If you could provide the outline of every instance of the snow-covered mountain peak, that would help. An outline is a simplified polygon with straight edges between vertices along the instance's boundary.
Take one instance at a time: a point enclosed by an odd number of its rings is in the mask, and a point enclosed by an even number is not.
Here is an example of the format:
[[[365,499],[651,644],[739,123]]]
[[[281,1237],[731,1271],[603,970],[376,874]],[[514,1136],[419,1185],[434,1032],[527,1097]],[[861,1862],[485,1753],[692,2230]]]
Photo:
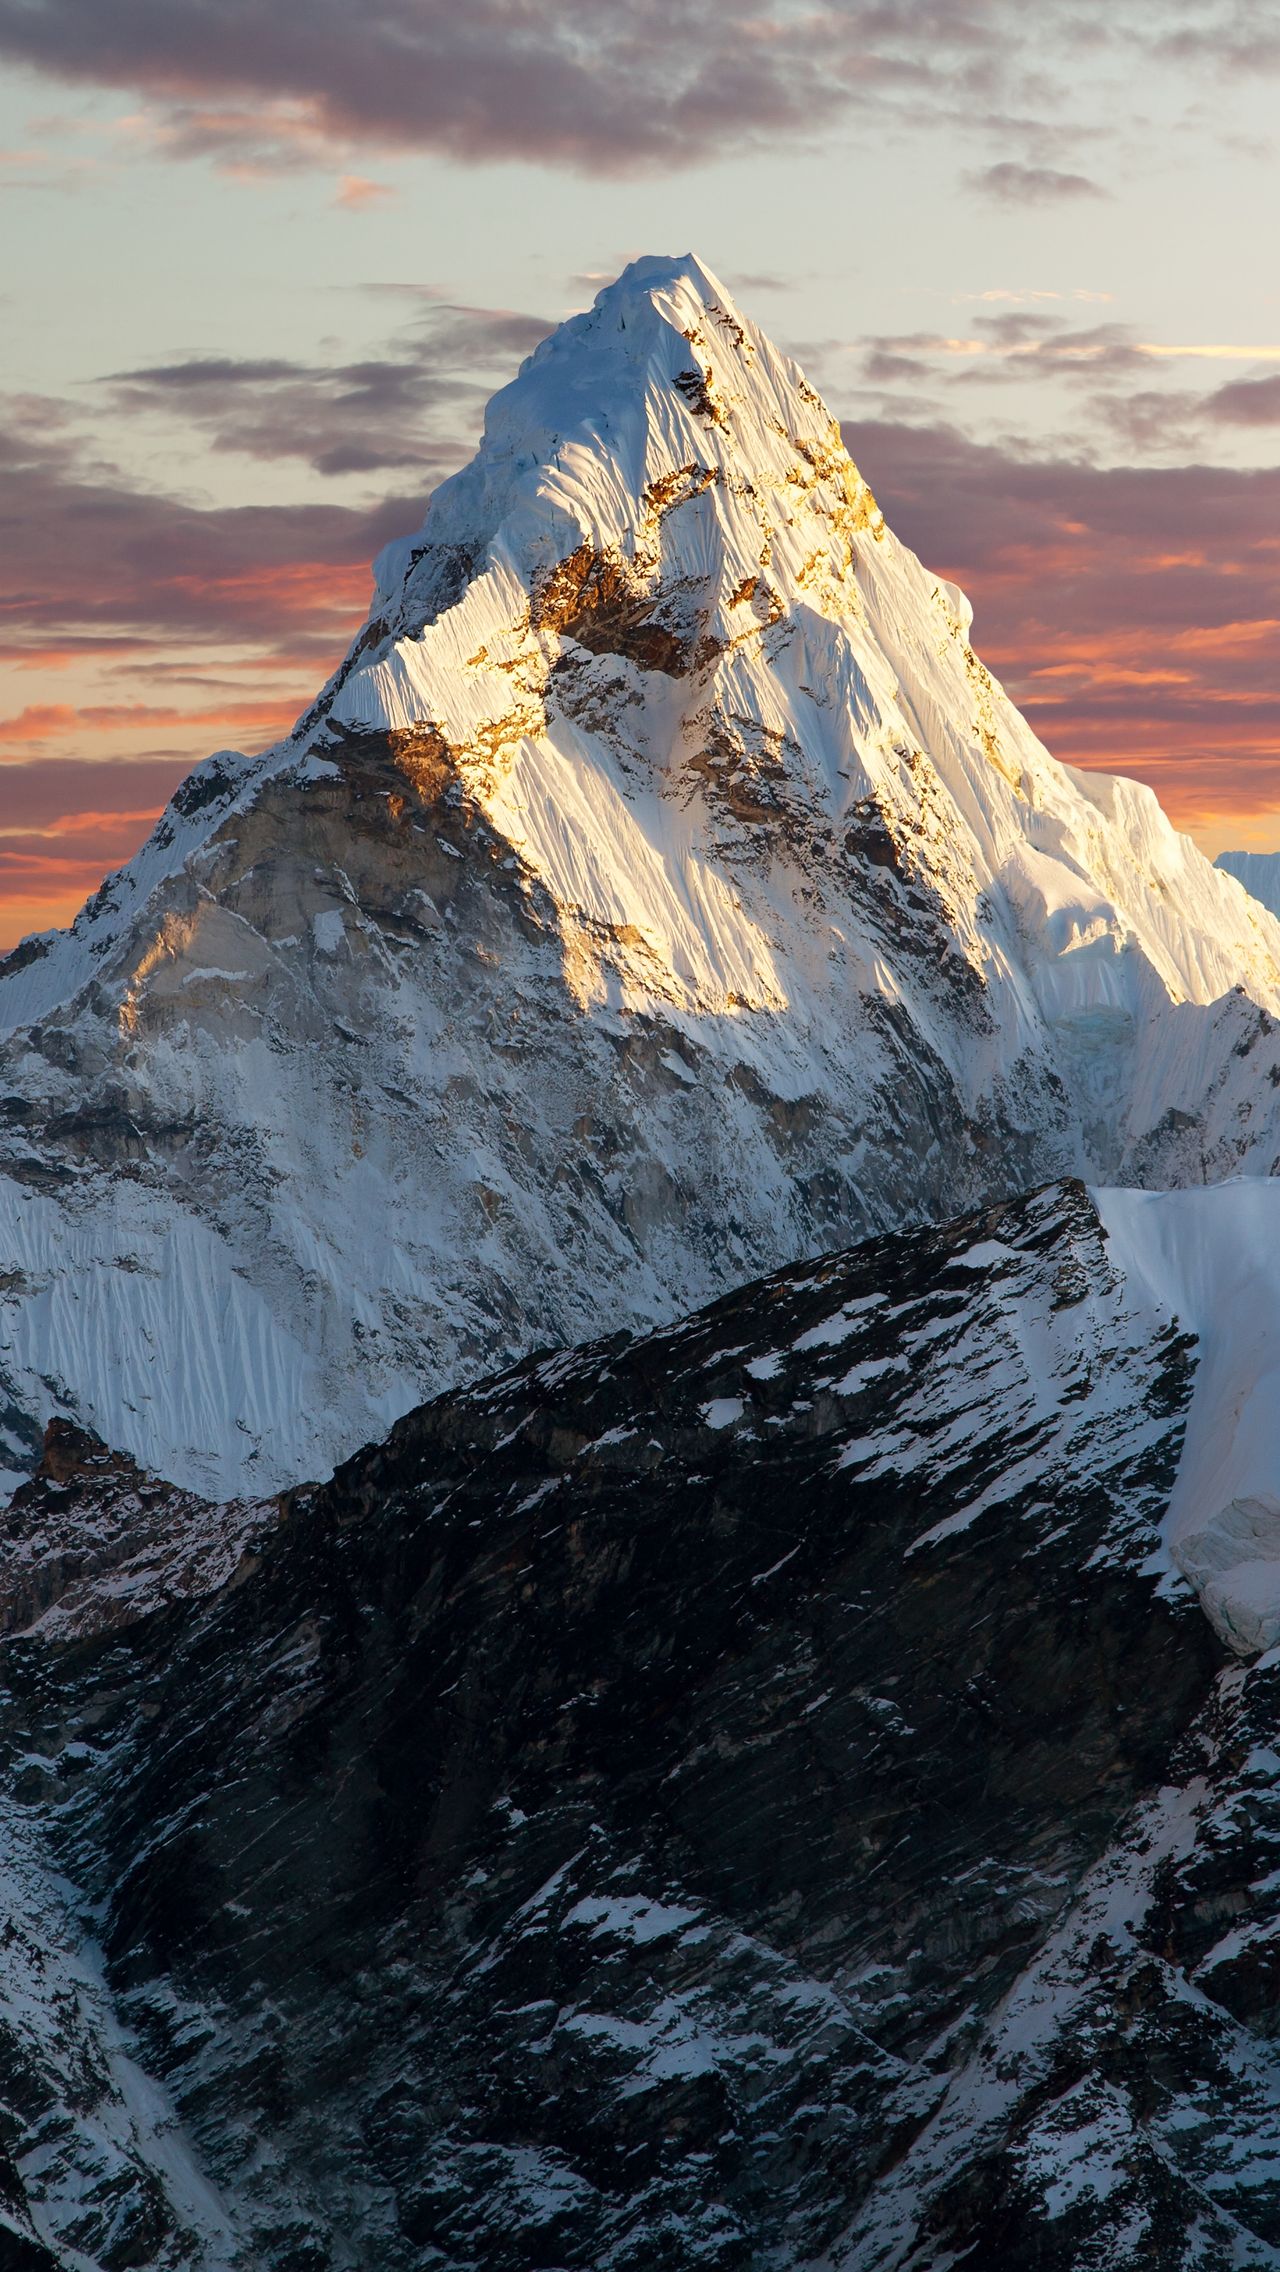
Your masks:
[[[845,449],[836,423],[795,364],[779,354],[700,261],[691,257],[637,261],[587,311],[554,331],[491,403],[476,459],[434,493],[422,528],[379,556],[375,611],[324,706],[334,723],[351,727],[436,728],[465,749],[481,711],[487,740],[526,723],[520,693],[544,693],[546,668],[567,663],[566,649],[608,659],[614,681],[699,679],[743,646],[758,646],[801,598],[807,611],[834,621],[860,616],[854,541],[861,530],[882,537],[883,519]],[[468,678],[447,704],[445,683],[461,655]],[[661,765],[671,756],[670,737],[648,753]],[[641,690],[651,705],[661,693],[650,683]],[[506,638],[494,648],[495,614]]]
[[[1032,936],[1057,993],[1073,1010],[1099,962],[1134,953],[1172,1000],[1209,1003],[1235,984],[1280,1007],[1280,933],[1210,871],[1142,786],[1073,776],[1049,758],[972,651],[968,600],[895,541],[822,399],[695,257],[641,260],[543,343],[491,405],[476,459],[435,493],[421,530],[383,552],[372,617],[306,726],[312,732],[424,733],[575,924],[611,937],[624,994],[704,1010],[791,1000],[764,928],[734,919],[711,863],[695,854],[669,807],[697,804],[721,859],[776,867],[779,855],[825,866],[834,832],[887,830],[891,855],[937,899],[957,951],[981,986]],[[592,949],[583,950],[588,991],[609,992]],[[692,932],[670,900],[671,881],[694,910]],[[991,922],[994,887],[1009,918]]]
[[[426,546],[460,545],[477,560],[496,538],[498,555],[525,577],[556,563],[580,542],[631,556],[676,503],[731,478],[747,497],[790,486],[793,510],[806,487],[795,445],[829,458],[840,475],[851,470],[832,419],[803,376],[735,306],[728,292],[695,257],[637,260],[582,313],[553,331],[489,405],[482,442],[474,462],[435,491],[422,531],[387,548],[376,564],[380,599],[411,614],[414,600],[403,585]]]
[[[542,345],[492,404],[475,460],[434,494],[420,531],[382,555],[373,610],[343,664],[289,739],[254,760],[222,752],[181,787],[148,844],[77,919],[0,966],[0,1422],[21,1467],[52,1412],[87,1425],[146,1465],[216,1496],[313,1475],[432,1390],[540,1344],[664,1320],[748,1276],[908,1219],[943,1215],[1063,1173],[1160,1185],[1270,1169],[1280,1157],[1280,924],[1170,826],[1149,790],[1056,765],[973,652],[964,599],[893,538],[819,397],[695,259],[642,261]]]

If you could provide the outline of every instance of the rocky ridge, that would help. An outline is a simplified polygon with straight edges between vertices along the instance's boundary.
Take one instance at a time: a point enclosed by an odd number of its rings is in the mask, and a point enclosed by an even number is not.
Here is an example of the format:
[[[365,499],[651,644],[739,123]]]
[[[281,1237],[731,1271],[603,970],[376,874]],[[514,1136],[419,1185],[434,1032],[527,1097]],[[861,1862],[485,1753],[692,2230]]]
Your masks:
[[[5,1799],[11,1920],[4,1943],[5,2210],[16,2265],[399,2272],[703,2272],[942,2272],[955,2265],[1175,2272],[1280,2263],[1280,2191],[1275,2172],[1275,1664],[1231,1660],[1160,1542],[1195,1381],[1187,1337],[1135,1302],[1089,1194],[1065,1183],[1013,1204],[790,1269],[658,1335],[547,1356],[422,1408],[324,1484],[259,1508],[229,1582],[211,1569],[180,1598],[121,1592],[107,1557],[95,1591],[61,1564],[69,1492],[107,1540],[144,1491],[157,1533],[178,1496],[65,1433],[10,1515],[28,1560],[4,1649]]]

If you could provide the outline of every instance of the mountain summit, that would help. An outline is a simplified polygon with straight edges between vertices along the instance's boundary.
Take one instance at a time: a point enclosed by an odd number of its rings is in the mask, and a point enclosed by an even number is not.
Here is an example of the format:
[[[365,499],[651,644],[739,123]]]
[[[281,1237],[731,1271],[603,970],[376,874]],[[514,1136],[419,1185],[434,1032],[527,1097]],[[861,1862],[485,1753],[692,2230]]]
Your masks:
[[[426,1395],[538,1345],[661,1322],[753,1274],[923,1215],[940,1216],[1062,1173],[1161,1185],[1271,1169],[1280,1155],[1280,924],[1171,828],[1149,790],[1055,764],[972,651],[967,602],[894,539],[819,397],[696,259],[644,259],[544,343],[491,404],[476,459],[435,493],[421,529],[380,556],[373,611],[342,666],[287,741],[254,761],[222,752],[189,777],[134,863],[107,881],[69,931],[26,942],[0,969],[0,1408],[13,1475],[28,1468],[51,1415],[82,1423],[176,1482],[221,1496],[315,1475]]]

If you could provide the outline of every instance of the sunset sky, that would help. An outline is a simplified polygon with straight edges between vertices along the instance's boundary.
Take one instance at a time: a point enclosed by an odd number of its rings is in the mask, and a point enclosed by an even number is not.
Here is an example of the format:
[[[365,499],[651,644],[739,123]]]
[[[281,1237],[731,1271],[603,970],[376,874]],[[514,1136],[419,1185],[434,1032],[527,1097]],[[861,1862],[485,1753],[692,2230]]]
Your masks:
[[[0,946],[72,914],[106,869],[130,855],[182,772],[214,747],[260,748],[293,721],[365,613],[372,552],[418,520],[432,483],[471,452],[484,399],[539,337],[638,251],[698,251],[824,391],[893,526],[975,599],[975,642],[1059,757],[1139,775],[1206,847],[1280,847],[1280,274],[1276,261],[1280,9],[1246,0],[962,1],[598,0],[585,12],[538,0],[272,0],[0,0],[3,394],[0,404]]]

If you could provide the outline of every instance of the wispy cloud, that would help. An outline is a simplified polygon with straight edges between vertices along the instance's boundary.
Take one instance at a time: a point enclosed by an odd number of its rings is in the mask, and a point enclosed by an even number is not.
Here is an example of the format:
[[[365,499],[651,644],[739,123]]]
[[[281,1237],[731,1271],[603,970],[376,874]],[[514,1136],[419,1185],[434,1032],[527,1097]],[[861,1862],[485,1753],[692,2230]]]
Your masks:
[[[1209,342],[1176,344],[1152,342],[1138,342],[1139,352],[1154,359],[1230,361],[1239,362],[1280,361],[1280,344],[1236,344]]]
[[[978,319],[970,335],[927,332],[883,336],[867,343],[868,353],[951,361],[1034,362],[1041,371],[1123,363],[1131,368],[1144,358],[1153,363],[1202,360],[1247,363],[1280,361],[1280,346],[1265,344],[1247,345],[1210,342],[1173,344],[1141,340],[1130,326],[1115,324],[1070,328],[1056,318],[1014,313]]]
[[[250,733],[267,745],[292,723],[294,707],[276,701],[232,701],[196,710],[144,703],[70,705],[62,704],[26,706],[20,714],[0,719],[0,745],[15,747],[76,735],[87,739],[102,733],[154,733],[162,729]]]
[[[0,464],[8,526],[21,534],[0,552],[0,640],[7,649],[74,652],[106,640],[248,643],[262,653],[281,647],[322,655],[340,646],[369,593],[369,561],[379,544],[417,524],[422,497],[412,492],[365,509],[336,505],[207,507],[131,483],[114,470],[87,459],[64,429],[53,407],[47,420],[11,417],[0,428]]]
[[[1001,204],[1020,207],[1029,205],[1040,206],[1076,200],[1102,198],[1108,194],[1101,184],[1084,174],[1037,165],[1002,160],[967,176],[968,187]]]
[[[968,331],[953,333],[927,331],[873,336],[859,344],[862,378],[867,385],[889,389],[906,384],[951,388],[978,383],[994,384],[1058,382],[1095,384],[1142,371],[1146,351],[1128,326],[1112,322],[1086,325],[1074,324],[1038,303],[1009,303],[995,312],[973,317]]]
[[[324,477],[416,468],[425,483],[466,456],[490,387],[539,342],[549,325],[542,319],[511,311],[476,308],[430,299],[395,350],[356,361],[315,364],[284,358],[189,357],[111,374],[104,382],[117,416],[179,417],[203,429],[213,449],[266,460],[301,459]]]
[[[1266,366],[1280,361],[1280,351],[1272,343],[1207,340],[1156,341],[1141,336],[1136,326],[1110,319],[1086,324],[1044,292],[1009,292],[989,296],[958,331],[929,330],[873,335],[860,341],[815,343],[811,357],[817,369],[834,374],[846,407],[861,398],[883,419],[954,415],[962,399],[968,424],[984,394],[983,418],[1000,417],[999,432],[1012,441],[1009,417],[1020,404],[1027,416],[1024,445],[1044,451],[1047,432],[1057,432],[1062,453],[1098,462],[1123,454],[1175,462],[1199,454],[1238,457],[1249,435],[1280,425],[1280,377],[1270,378]],[[1211,390],[1197,384],[1208,365],[1243,365],[1243,375]]]

